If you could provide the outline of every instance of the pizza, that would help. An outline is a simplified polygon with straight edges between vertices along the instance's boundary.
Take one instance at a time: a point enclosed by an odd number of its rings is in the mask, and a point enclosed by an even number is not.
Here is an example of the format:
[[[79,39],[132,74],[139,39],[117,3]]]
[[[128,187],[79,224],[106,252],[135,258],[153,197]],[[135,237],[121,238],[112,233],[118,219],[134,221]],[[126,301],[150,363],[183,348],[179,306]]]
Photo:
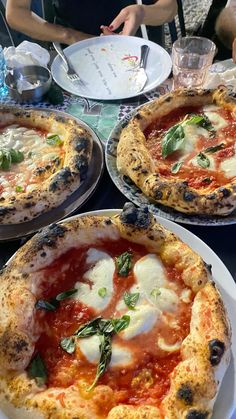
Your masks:
[[[0,106],[0,224],[10,224],[26,222],[59,205],[73,192],[77,189],[86,176],[92,153],[92,138],[90,132],[71,118],[52,111],[34,110]]]
[[[230,359],[230,326],[220,294],[212,279],[210,267],[186,244],[175,235],[156,222],[146,209],[138,209],[128,202],[120,214],[113,216],[84,216],[46,227],[25,244],[15,255],[0,274],[0,407],[12,419],[38,418],[43,419],[209,419],[212,415],[213,406]]]
[[[124,175],[128,176],[141,190],[152,201],[185,213],[194,214],[225,216],[234,211],[236,206],[236,102],[234,93],[230,94],[223,88],[216,90],[195,90],[181,89],[170,92],[160,98],[146,104],[140,108],[121,133],[117,150],[117,168]]]

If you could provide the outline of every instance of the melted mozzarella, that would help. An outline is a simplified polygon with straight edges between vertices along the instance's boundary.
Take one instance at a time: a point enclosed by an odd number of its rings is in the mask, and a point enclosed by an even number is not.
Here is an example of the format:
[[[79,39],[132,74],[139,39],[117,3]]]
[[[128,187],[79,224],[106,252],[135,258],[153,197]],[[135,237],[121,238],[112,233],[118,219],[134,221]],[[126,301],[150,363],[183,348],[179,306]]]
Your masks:
[[[61,155],[62,147],[48,145],[45,140],[45,136],[36,130],[25,127],[20,127],[17,125],[12,125],[0,132],[0,147],[10,149],[12,148],[23,153],[25,159],[21,162],[16,164],[12,164],[9,171],[0,171],[0,184],[5,188],[1,196],[6,198],[10,195],[17,195],[16,186],[20,186],[22,188],[22,192],[33,190],[30,185],[37,181],[34,176],[34,172],[37,167],[41,167],[46,165],[57,157]],[[11,177],[6,175],[11,172]],[[29,190],[27,189],[29,185]]]
[[[167,288],[162,288],[162,287],[158,289],[159,293],[152,295],[152,293],[149,297],[149,298],[153,304],[155,304],[156,307],[163,312],[167,311],[168,312],[174,312],[176,311],[178,307],[179,301],[178,295],[172,290]]]
[[[196,125],[197,124],[190,124],[184,126],[185,139],[181,148],[182,151],[184,155],[187,154],[191,153],[196,148],[196,144],[200,136],[203,136],[207,138],[209,137],[209,132],[205,129]]]
[[[166,276],[163,265],[160,259],[154,254],[148,254],[137,261],[135,265],[133,270],[138,283],[142,290],[144,290],[148,296],[152,292],[153,288],[158,288],[163,286],[167,283]]]
[[[226,174],[224,175],[228,178],[231,178],[236,176],[236,155],[233,156],[227,159],[222,162],[221,162],[220,166],[221,170]]]
[[[205,109],[204,113],[209,119],[213,126],[215,130],[218,130],[227,126],[228,124],[226,120],[221,116],[220,116],[218,112],[210,111],[211,110],[207,111]]]
[[[131,339],[136,336],[140,334],[145,333],[152,329],[160,317],[161,313],[156,307],[149,305],[140,305],[134,310],[129,310],[126,314],[130,316],[130,321],[129,325],[121,334],[124,339]]]
[[[79,347],[82,353],[90,363],[95,364],[99,363],[100,356],[100,352],[99,348],[100,344],[100,340],[99,336],[95,335],[88,338],[80,339],[77,340],[77,344]],[[110,368],[115,367],[126,367],[132,364],[133,360],[131,351],[129,349],[125,348],[120,345],[115,343],[116,344],[112,344],[112,354],[111,361],[109,365]]]
[[[105,309],[109,303],[112,297],[113,289],[113,277],[115,269],[115,264],[113,259],[106,253],[93,248],[87,252],[87,258],[86,262],[89,264],[96,264],[84,274],[84,278],[92,282],[92,287],[88,284],[78,281],[74,286],[79,290],[73,297],[79,300],[89,307],[93,307],[97,312],[101,311]],[[106,295],[103,297],[99,296],[99,288],[106,288]]]

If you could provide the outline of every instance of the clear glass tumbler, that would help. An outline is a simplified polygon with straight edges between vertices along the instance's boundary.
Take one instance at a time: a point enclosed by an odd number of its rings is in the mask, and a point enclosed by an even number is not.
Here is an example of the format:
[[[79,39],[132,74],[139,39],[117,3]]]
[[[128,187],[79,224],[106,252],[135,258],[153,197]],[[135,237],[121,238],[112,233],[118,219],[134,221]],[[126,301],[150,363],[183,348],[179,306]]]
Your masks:
[[[7,87],[5,84],[6,66],[3,50],[2,46],[0,44],[0,99],[5,97],[7,95],[8,91]]]
[[[197,88],[201,88],[206,78],[210,65],[212,64],[216,48],[215,44],[209,39],[201,37],[183,37],[174,42],[172,50],[173,72],[173,76],[174,80],[173,87],[175,89],[179,87]]]

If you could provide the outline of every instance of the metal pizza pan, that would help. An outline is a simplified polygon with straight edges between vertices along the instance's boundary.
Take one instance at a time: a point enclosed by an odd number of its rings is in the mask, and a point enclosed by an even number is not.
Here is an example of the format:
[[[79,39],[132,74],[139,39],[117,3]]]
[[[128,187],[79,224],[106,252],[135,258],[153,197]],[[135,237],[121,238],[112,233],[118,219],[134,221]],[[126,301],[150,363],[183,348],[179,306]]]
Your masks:
[[[70,215],[77,210],[88,200],[95,190],[103,173],[104,167],[104,154],[102,145],[98,136],[85,122],[67,113],[50,109],[34,108],[34,110],[38,110],[46,112],[53,112],[65,117],[69,117],[75,119],[78,123],[89,131],[93,139],[93,145],[92,156],[86,178],[81,184],[63,203],[47,212],[29,221],[17,224],[6,225],[0,224],[0,242],[15,240],[33,234],[45,226],[58,221]]]

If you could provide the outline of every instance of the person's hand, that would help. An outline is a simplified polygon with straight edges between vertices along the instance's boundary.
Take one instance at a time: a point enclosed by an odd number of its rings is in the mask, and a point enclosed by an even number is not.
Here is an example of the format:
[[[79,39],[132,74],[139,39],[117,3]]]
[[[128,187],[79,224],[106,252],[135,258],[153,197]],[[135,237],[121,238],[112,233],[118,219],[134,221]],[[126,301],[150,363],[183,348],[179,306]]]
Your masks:
[[[100,28],[102,32],[101,31],[101,36],[106,35],[118,35],[110,29],[110,27],[102,25]]]
[[[232,57],[234,62],[236,63],[236,39],[235,37],[232,45]]]
[[[105,35],[111,34],[116,30],[123,24],[123,28],[120,34],[125,35],[135,35],[139,27],[143,22],[144,16],[144,7],[141,5],[132,5],[124,8],[121,11],[111,23],[109,27],[107,28],[109,32],[103,33]]]

